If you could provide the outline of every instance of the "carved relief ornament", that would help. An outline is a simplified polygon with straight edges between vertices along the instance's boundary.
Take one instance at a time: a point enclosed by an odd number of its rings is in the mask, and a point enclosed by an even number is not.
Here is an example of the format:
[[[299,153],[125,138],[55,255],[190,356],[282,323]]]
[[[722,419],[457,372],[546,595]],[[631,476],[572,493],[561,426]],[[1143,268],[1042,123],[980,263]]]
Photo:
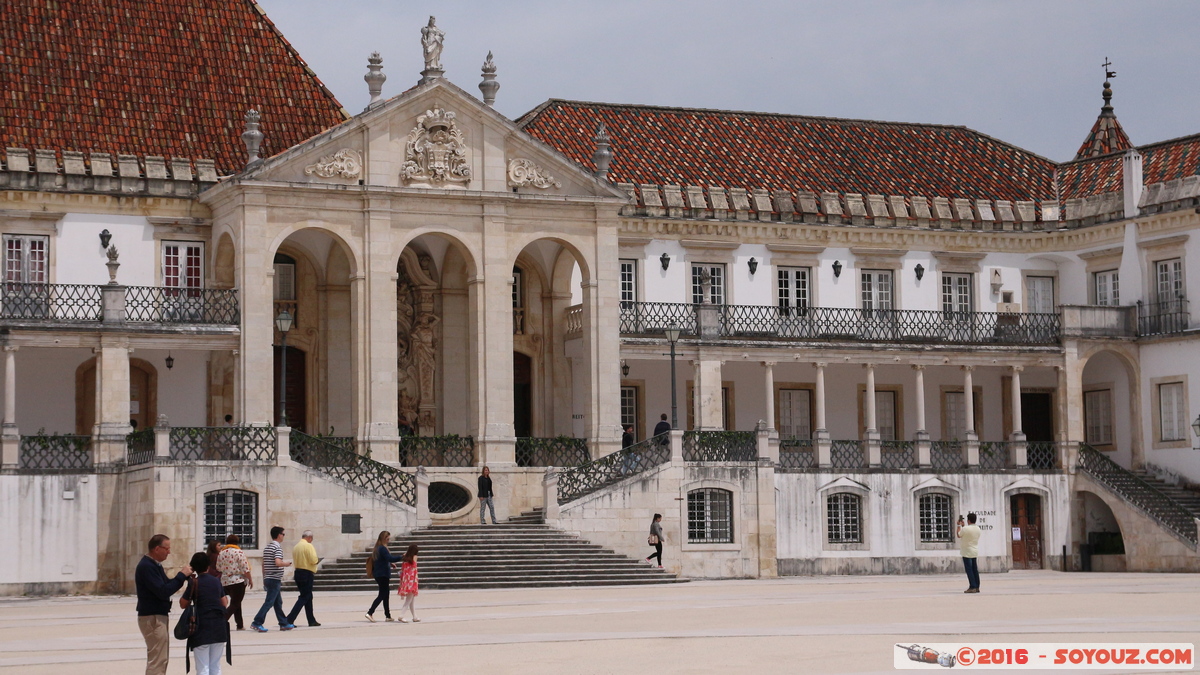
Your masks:
[[[351,149],[341,149],[332,155],[322,157],[314,164],[305,167],[305,175],[315,175],[325,178],[340,177],[352,179],[359,178],[362,171],[362,161],[360,153]]]
[[[529,159],[517,158],[510,161],[508,165],[508,181],[510,186],[514,187],[529,186],[542,189],[561,188],[561,183],[539,166]]]
[[[401,177],[405,184],[435,187],[464,187],[471,182],[471,170],[467,162],[467,146],[463,132],[457,127],[455,113],[436,107],[418,117],[416,126],[408,135],[405,142],[405,162],[401,171]]]

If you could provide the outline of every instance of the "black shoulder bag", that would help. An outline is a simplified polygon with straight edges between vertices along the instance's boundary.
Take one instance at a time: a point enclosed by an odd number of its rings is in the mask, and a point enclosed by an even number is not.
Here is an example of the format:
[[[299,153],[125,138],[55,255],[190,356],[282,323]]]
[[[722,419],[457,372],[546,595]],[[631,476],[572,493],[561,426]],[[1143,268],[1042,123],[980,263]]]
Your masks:
[[[190,596],[188,605],[182,612],[174,628],[174,636],[176,639],[185,640],[189,639],[197,631],[197,619],[196,608],[198,592],[198,580],[193,579],[189,581]]]

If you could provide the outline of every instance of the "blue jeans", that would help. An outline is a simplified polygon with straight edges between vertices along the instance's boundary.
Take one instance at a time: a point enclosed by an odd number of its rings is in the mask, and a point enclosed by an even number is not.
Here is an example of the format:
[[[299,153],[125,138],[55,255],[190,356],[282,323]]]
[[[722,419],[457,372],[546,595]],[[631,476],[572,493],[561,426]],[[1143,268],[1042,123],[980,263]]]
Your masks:
[[[273,607],[280,626],[284,626],[289,624],[288,620],[283,611],[283,604],[281,596],[281,589],[282,579],[264,578],[263,585],[266,592],[266,597],[262,606],[254,618],[252,625],[257,625],[261,626],[265,621],[268,610]]]
[[[963,560],[965,570],[969,583],[969,588],[978,589],[980,586],[980,580],[978,568],[977,558],[968,558],[964,557]]]
[[[489,510],[490,508],[492,523],[496,525],[496,516],[494,506],[494,497],[479,498],[480,506],[480,519],[481,525],[485,523],[485,505]]]

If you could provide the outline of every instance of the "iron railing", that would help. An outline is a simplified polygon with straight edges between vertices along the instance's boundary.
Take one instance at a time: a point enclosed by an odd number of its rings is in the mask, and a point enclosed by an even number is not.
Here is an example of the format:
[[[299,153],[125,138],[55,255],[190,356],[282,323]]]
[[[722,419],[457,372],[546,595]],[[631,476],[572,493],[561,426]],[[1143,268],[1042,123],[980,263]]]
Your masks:
[[[1137,303],[1138,325],[1138,336],[1146,336],[1172,334],[1186,331],[1190,324],[1190,316],[1187,298],[1180,298],[1152,303],[1144,303],[1140,301]]]
[[[402,436],[399,443],[401,465],[412,467],[420,466],[431,467],[469,467],[474,465],[475,451],[473,436],[444,435],[446,436]]]
[[[756,434],[751,431],[686,431],[683,435],[683,459],[687,461],[710,462],[743,462],[756,461],[758,456]]]
[[[732,305],[716,305],[719,321],[718,335],[722,337],[797,340],[855,340],[897,342],[947,342],[961,344],[1051,345],[1059,342],[1061,331],[1061,315],[1054,313],[1002,313],[913,310]],[[687,336],[696,336],[699,305],[676,303],[623,302],[620,311],[620,333],[628,335],[658,335],[672,322]]]
[[[986,470],[998,470],[1010,467],[1011,443],[1004,441],[979,441],[979,468]]]
[[[563,469],[559,474],[558,491],[558,502],[562,504],[580,498],[647,470],[669,462],[671,453],[668,432],[644,440],[616,452],[572,468]]]
[[[779,442],[780,468],[815,468],[818,464],[814,442],[808,439],[781,439]]]
[[[831,467],[836,468],[865,468],[868,464],[864,443],[858,440],[831,440]]]
[[[965,449],[965,442],[953,440],[949,441],[930,441],[930,453],[931,467],[936,471],[953,471],[961,469],[966,466]]]
[[[126,321],[152,323],[238,325],[240,321],[237,293],[236,289],[218,289],[200,288],[127,286],[126,291]]]
[[[132,466],[153,462],[156,453],[155,442],[155,433],[153,427],[132,432],[126,436],[127,454],[127,465]]]
[[[275,461],[277,452],[276,433],[274,427],[254,426],[233,426],[229,427],[172,427],[169,432],[171,459],[187,461]]]
[[[881,466],[886,469],[906,469],[916,466],[917,462],[915,442],[900,440],[881,440],[880,444],[881,456]]]
[[[526,467],[543,467],[547,466],[566,467],[576,467],[591,461],[587,440],[563,436],[553,438],[521,437],[516,438],[515,454],[517,466]]]
[[[1026,446],[1027,465],[1029,469],[1038,470],[1053,470],[1059,467],[1060,449],[1062,444],[1052,441],[1027,441]]]
[[[1078,468],[1145,513],[1160,525],[1196,548],[1198,543],[1196,520],[1193,514],[1176,501],[1136,475],[1120,466],[1090,446],[1081,443]]]
[[[101,286],[95,285],[1,282],[0,287],[0,319],[23,321],[50,321],[74,323],[100,322],[103,315]]]
[[[32,436],[21,436],[19,445],[18,468],[22,471],[34,473],[58,473],[89,472],[93,469],[92,436],[66,435],[40,433]]]
[[[416,487],[412,476],[398,469],[355,453],[321,438],[293,430],[290,436],[290,454],[293,461],[345,482],[370,491],[387,498],[412,506],[416,504]]]
[[[566,309],[565,324],[565,336],[569,338],[581,335],[583,330],[583,305],[572,305]]]

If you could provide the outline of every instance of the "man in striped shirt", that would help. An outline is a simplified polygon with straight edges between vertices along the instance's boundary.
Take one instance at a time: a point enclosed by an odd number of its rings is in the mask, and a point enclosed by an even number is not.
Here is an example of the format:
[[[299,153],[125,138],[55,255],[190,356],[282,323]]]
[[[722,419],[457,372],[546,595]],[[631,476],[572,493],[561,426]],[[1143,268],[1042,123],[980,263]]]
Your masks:
[[[275,526],[270,531],[272,541],[263,549],[263,584],[266,591],[266,597],[264,603],[256,615],[252,623],[253,630],[266,633],[268,629],[263,626],[268,610],[273,607],[281,630],[290,630],[294,627],[288,620],[283,611],[283,604],[281,596],[281,587],[285,568],[292,564],[284,560],[281,544],[284,538],[285,532],[283,527]]]

